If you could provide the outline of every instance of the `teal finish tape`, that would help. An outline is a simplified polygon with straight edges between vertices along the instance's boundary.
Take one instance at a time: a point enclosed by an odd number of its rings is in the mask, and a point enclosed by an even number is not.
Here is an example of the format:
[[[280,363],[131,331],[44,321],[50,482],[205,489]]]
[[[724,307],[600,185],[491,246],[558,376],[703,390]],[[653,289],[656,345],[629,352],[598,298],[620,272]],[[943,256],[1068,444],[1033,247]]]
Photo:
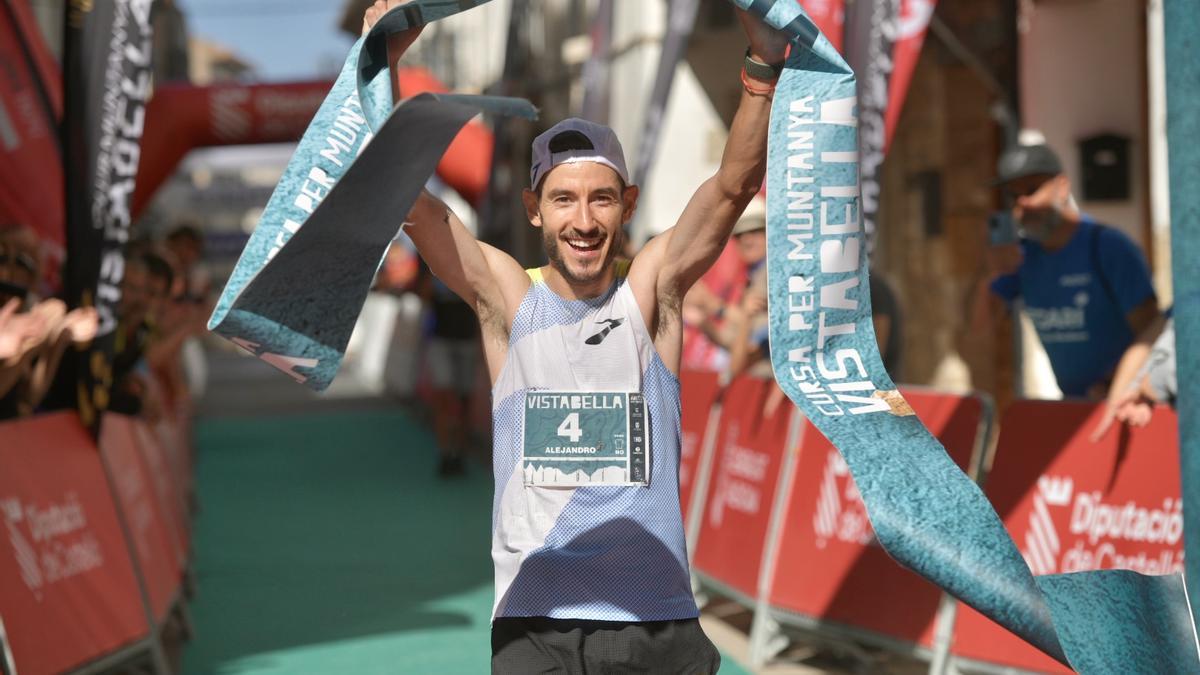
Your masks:
[[[776,380],[797,406],[838,447],[854,477],[881,545],[892,557],[1063,663],[1085,673],[1200,672],[1194,633],[1179,576],[1150,577],[1120,570],[1034,577],[982,491],[950,459],[943,448],[912,413],[882,365],[871,322],[866,250],[861,217],[854,73],[794,0],[733,0],[791,35],[794,44],[774,96],[769,140],[767,185],[770,348]]]
[[[1186,0],[1165,0],[1163,18],[1166,59],[1167,111],[1170,175],[1171,239],[1172,247],[1177,379],[1179,387],[1176,404],[1178,409],[1185,522],[1186,570],[1191,579],[1200,578],[1200,519],[1194,517],[1200,510],[1200,277],[1196,273],[1196,261],[1200,259],[1200,193],[1194,187],[1200,183],[1200,152],[1196,149],[1200,135],[1200,65],[1195,56],[1200,46],[1200,15],[1194,2]],[[1200,607],[1200,586],[1193,582],[1190,589],[1193,610]]]
[[[528,101],[508,98],[422,94],[393,107],[386,56],[386,35],[437,20],[485,2],[417,0],[387,13],[353,48],[335,84],[303,136],[216,305],[208,327],[315,390],[326,389],[336,373],[376,271],[403,220],[447,148],[462,126],[481,111],[534,118],[537,112]]]

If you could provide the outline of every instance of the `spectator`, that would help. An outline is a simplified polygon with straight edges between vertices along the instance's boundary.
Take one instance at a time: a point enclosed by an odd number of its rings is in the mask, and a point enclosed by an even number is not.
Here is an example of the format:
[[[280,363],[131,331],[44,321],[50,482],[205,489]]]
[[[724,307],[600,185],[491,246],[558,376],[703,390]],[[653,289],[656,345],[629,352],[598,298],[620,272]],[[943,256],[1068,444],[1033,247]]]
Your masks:
[[[1021,299],[1045,348],[1061,392],[1068,397],[1103,397],[1120,357],[1135,338],[1160,315],[1146,260],[1138,248],[1124,233],[1096,222],[1078,210],[1057,156],[1046,144],[1011,147],[998,161],[998,182],[1012,206],[1010,219],[1007,213],[992,218],[989,269],[996,275],[987,288],[981,283],[976,293],[974,325],[977,331],[985,331],[1002,301]]]
[[[431,310],[431,327],[426,349],[426,361],[432,385],[434,429],[439,449],[438,475],[445,477],[464,474],[465,470],[463,456],[467,447],[469,425],[465,422],[469,412],[470,397],[475,388],[480,349],[478,322],[473,310],[430,272],[427,266],[422,262],[418,291]]]
[[[47,331],[46,322],[40,314],[18,312],[21,302],[16,298],[9,298],[0,309],[0,420],[15,418],[22,414],[23,392],[22,383],[27,374],[32,353],[45,342]]]
[[[211,281],[207,271],[202,264],[204,249],[204,241],[202,232],[197,226],[187,223],[178,226],[169,232],[164,241],[164,245],[176,264],[178,273],[175,278],[172,296],[203,305],[210,293]]]
[[[206,390],[207,364],[202,345],[197,338],[206,331],[208,317],[212,314],[211,293],[211,277],[203,263],[204,239],[202,231],[194,224],[184,223],[171,230],[165,238],[159,251],[173,265],[174,279],[169,300],[163,307],[163,324],[167,329],[155,341],[147,355],[149,364],[166,389],[168,402],[174,404],[186,398],[200,398]]]
[[[28,226],[8,224],[0,227],[0,306],[4,306],[0,318],[0,419],[30,415],[46,397],[64,355],[72,343],[79,347],[85,345],[95,336],[98,317],[92,308],[77,309],[69,312],[62,300],[52,299],[35,302],[32,290],[41,280],[42,268],[37,235]]]
[[[869,276],[869,288],[871,303],[873,327],[882,361],[890,377],[896,382],[902,381],[903,317],[899,301],[886,277],[881,273],[871,269]]]
[[[25,309],[31,293],[39,284],[41,273],[41,268],[38,237],[34,231],[27,226],[16,224],[0,224],[0,306],[15,297],[20,300],[20,309]]]
[[[169,263],[159,255],[149,252],[141,252],[127,258],[118,313],[118,324],[112,362],[112,389],[108,409],[114,412],[131,415],[142,414],[155,419],[160,411],[160,402],[146,395],[148,388],[148,370],[144,358],[154,336],[157,322],[160,317],[174,280],[174,273]]]
[[[746,269],[744,286],[731,301],[725,301],[701,284],[696,284],[685,300],[685,305],[696,323],[714,343],[728,350],[729,356],[727,371],[729,378],[745,372],[757,377],[773,378],[769,347],[768,294],[766,260],[767,247],[765,199],[759,195],[748,206],[733,229],[733,242]],[[874,328],[885,367],[893,378],[899,378],[902,324],[898,301],[885,280],[877,274],[872,274],[870,284]]]
[[[732,286],[724,296],[715,292],[703,283],[696,283],[684,298],[684,321],[697,327],[708,340],[726,352],[728,358],[722,359],[727,373],[737,375],[763,356],[761,352],[749,344],[755,327],[765,323],[766,295],[766,261],[765,200],[759,195],[749,203],[732,230],[732,244],[745,270],[739,283]]]
[[[1091,435],[1092,442],[1100,441],[1115,420],[1135,427],[1147,426],[1157,403],[1167,403],[1175,407],[1178,389],[1177,384],[1174,323],[1172,318],[1164,317],[1151,325],[1124,354],[1117,369],[1106,403],[1104,414]]]

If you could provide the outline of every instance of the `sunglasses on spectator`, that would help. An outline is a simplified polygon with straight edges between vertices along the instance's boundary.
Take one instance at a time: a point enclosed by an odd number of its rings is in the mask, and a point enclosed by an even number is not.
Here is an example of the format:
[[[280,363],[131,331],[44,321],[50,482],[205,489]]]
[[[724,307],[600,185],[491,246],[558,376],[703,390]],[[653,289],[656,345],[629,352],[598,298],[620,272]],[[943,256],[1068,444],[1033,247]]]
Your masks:
[[[0,249],[0,266],[5,266],[13,264],[23,269],[30,274],[36,274],[37,267],[35,258],[30,254],[22,252],[12,252]]]

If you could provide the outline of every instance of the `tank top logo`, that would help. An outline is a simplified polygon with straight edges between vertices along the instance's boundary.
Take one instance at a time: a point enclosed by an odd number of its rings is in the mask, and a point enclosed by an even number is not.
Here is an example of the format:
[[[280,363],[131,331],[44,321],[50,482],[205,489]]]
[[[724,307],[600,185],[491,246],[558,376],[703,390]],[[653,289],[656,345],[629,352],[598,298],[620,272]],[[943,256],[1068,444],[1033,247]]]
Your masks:
[[[595,322],[598,324],[607,324],[600,332],[593,335],[586,339],[585,343],[589,345],[600,345],[603,341],[612,330],[619,327],[624,324],[624,319],[606,319]]]

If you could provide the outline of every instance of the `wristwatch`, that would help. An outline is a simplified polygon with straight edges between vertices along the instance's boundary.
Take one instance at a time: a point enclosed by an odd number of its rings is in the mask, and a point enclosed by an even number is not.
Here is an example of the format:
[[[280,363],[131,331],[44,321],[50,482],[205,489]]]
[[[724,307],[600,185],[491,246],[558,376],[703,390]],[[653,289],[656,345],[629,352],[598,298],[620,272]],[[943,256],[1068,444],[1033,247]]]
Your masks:
[[[772,82],[778,79],[782,72],[784,65],[783,61],[777,64],[766,64],[752,58],[749,46],[745,54],[744,65],[743,67],[746,75],[754,79],[767,82]]]

